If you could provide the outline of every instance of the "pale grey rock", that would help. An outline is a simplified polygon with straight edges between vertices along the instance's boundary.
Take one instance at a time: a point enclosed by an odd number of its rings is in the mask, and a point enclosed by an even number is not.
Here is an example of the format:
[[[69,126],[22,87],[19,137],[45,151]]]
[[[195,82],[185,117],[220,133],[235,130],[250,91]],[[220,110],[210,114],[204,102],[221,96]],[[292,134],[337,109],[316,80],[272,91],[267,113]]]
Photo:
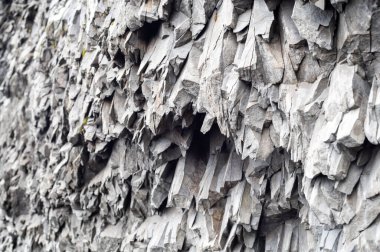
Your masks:
[[[379,52],[380,48],[380,42],[379,44],[380,34],[380,22],[379,20],[380,16],[380,12],[378,11],[374,11],[374,12],[371,19],[370,33],[371,37],[371,52]]]
[[[328,155],[328,177],[338,180],[340,180],[344,179],[347,175],[348,171],[351,161],[352,161],[350,156],[345,149],[342,149],[337,146],[338,147],[333,146],[335,147],[330,148],[330,151]]]
[[[245,42],[243,52],[240,54],[245,56],[243,57],[237,61],[239,76],[242,80],[248,81],[252,81],[252,77],[253,73],[252,73],[256,68],[257,60],[257,56],[256,41],[254,24],[255,23],[251,22],[249,24],[247,37]],[[251,15],[250,20],[254,20],[253,12],[251,12]]]
[[[362,1],[352,0],[348,2],[345,8],[345,11],[339,15],[339,18],[337,30],[337,47],[340,51],[341,54],[348,53],[356,53],[356,51],[363,52],[369,52],[371,49],[370,42],[371,40],[370,35],[370,31],[372,12],[372,1]]]
[[[330,120],[339,112],[346,112],[350,110],[355,108],[360,107],[362,102],[366,102],[368,95],[369,91],[368,84],[364,81],[360,75],[360,69],[355,66],[350,66],[347,64],[339,64],[334,70],[331,75],[329,93],[329,95],[324,105],[326,113],[326,118]]]
[[[325,10],[326,2],[325,0],[312,0],[312,1],[314,4],[316,6],[323,10]]]
[[[171,19],[171,24],[175,27],[174,30],[174,40],[176,41],[174,46],[177,47],[185,44],[191,40],[191,34],[190,30],[191,24],[190,19],[184,14],[180,12],[176,13],[175,13]]]
[[[288,0],[246,0],[112,1],[14,1],[0,1],[0,172],[0,251],[376,251],[379,246],[379,141],[378,103],[379,69],[379,3],[374,0]]]
[[[299,33],[299,32],[291,16],[293,10],[294,2],[292,1],[282,1],[281,4],[279,12],[279,19],[281,26],[281,28],[285,34],[287,43],[291,46],[294,46],[300,43],[303,39]]]
[[[214,8],[215,9],[217,2],[216,0],[209,1],[205,0],[200,0],[202,1],[194,1],[192,5],[192,19],[191,30],[193,38],[197,38],[199,34],[200,34],[206,25],[208,20],[213,13]]]
[[[167,0],[161,1],[150,0],[148,1],[141,1],[141,5],[139,10],[138,13],[139,20],[143,22],[151,22],[163,19],[163,20],[167,20],[170,11],[171,5],[171,1]]]
[[[337,143],[341,143],[347,147],[351,148],[356,147],[362,145],[365,139],[363,124],[364,118],[364,112],[361,112],[362,108],[358,108],[350,111],[345,114],[344,115],[340,124],[339,128],[337,132]]]
[[[309,3],[304,3],[300,0],[296,0],[294,5],[292,17],[299,31],[301,36],[309,42],[316,43],[320,47],[331,51],[333,44],[334,28],[334,21],[333,12],[329,10],[322,10],[313,4]]]
[[[374,144],[378,144],[379,142],[379,138],[378,136],[379,132],[378,127],[379,129],[379,124],[377,119],[379,114],[378,109],[378,103],[377,101],[380,94],[379,85],[379,80],[378,76],[375,76],[372,84],[368,100],[367,112],[366,115],[364,127],[365,133],[366,136],[369,141]]]
[[[362,172],[362,168],[359,167],[355,165],[351,165],[349,169],[347,177],[342,181],[337,181],[335,185],[335,188],[339,191],[348,195],[350,195],[351,194],[353,189],[357,183],[360,178],[360,176]]]
[[[258,37],[256,41],[258,50],[258,64],[259,66],[256,72],[260,72],[263,76],[262,77],[266,84],[275,84],[280,83],[283,77],[284,68],[284,64],[281,53],[281,47],[279,39],[277,38],[269,44],[264,41]]]
[[[271,38],[271,33],[272,25],[274,20],[274,16],[273,12],[269,11],[266,5],[265,4],[264,0],[258,0],[260,1],[255,1],[253,7],[253,14],[254,20],[253,18],[255,33],[256,36],[261,35],[264,40],[264,41],[269,42]]]
[[[201,53],[197,45],[193,45],[189,53],[189,59],[185,64],[183,70],[180,75],[175,86],[172,91],[169,100],[169,104],[174,107],[178,114],[182,114],[182,108],[186,107],[190,103],[195,103],[199,94],[200,71],[197,69],[198,63],[197,59],[198,59]]]
[[[238,16],[238,17],[235,28],[233,30],[234,33],[236,33],[240,32],[245,29],[245,28],[249,26],[251,19],[250,21],[252,9],[249,9],[247,10]]]
[[[189,208],[193,197],[197,195],[199,190],[199,182],[200,182],[206,167],[205,168],[201,161],[196,159],[194,155],[188,157],[182,158],[178,161],[169,193],[168,198],[168,206],[173,206],[185,208]]]

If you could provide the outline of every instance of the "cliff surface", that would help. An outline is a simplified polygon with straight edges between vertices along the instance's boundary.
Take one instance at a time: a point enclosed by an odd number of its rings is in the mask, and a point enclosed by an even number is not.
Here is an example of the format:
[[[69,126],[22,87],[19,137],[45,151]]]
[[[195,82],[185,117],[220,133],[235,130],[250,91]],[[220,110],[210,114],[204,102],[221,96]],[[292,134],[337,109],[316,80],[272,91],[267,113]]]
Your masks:
[[[380,2],[375,0],[120,0],[0,0],[0,251],[314,251],[376,251],[380,245],[380,97]]]

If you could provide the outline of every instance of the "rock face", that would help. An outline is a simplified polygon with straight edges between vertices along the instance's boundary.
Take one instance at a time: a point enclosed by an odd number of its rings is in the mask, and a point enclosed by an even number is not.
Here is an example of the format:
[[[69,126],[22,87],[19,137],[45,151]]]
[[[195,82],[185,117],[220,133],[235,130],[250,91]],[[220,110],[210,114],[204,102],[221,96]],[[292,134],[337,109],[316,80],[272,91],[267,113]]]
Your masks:
[[[0,5],[0,251],[314,251],[377,251],[380,245],[380,28],[380,2],[375,0],[179,0],[1,0]]]

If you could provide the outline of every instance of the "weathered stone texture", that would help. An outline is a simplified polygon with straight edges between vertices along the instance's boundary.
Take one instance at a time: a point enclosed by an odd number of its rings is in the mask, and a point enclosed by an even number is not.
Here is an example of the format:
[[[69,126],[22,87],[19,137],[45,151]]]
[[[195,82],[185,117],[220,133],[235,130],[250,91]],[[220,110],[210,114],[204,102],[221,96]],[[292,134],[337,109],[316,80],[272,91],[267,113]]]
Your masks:
[[[377,251],[380,245],[380,126],[380,2],[374,0],[121,0],[0,0],[0,251],[304,251]]]

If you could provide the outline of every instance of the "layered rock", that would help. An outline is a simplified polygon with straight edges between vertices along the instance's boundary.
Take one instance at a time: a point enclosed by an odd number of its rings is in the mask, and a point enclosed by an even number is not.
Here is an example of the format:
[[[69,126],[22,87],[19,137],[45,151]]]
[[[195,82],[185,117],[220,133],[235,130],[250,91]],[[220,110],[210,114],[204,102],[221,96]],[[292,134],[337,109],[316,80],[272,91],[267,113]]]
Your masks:
[[[380,132],[380,63],[380,4],[374,0],[257,0],[253,1],[231,0],[165,1],[143,0],[84,0],[40,1],[2,0],[0,7],[0,251],[375,251],[380,245],[379,231],[380,197]]]

